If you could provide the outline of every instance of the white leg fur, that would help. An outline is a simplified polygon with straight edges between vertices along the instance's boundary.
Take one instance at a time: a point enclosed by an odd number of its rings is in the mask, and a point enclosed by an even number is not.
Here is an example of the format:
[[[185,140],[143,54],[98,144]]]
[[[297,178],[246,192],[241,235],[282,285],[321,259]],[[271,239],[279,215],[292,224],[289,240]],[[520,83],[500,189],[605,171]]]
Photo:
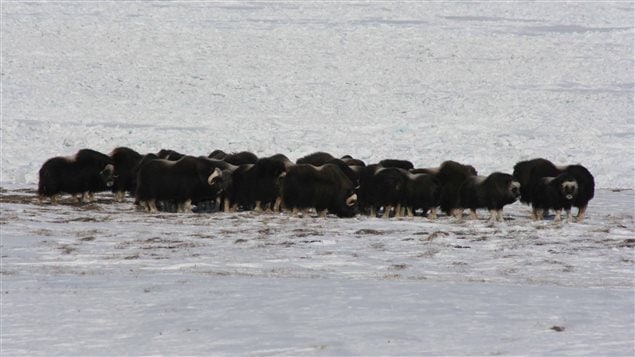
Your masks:
[[[427,217],[428,219],[432,220],[436,220],[437,218],[437,209],[438,208],[435,207],[431,208],[429,213]]]
[[[392,210],[392,206],[385,206],[384,209],[384,213],[382,217],[383,218],[389,218],[390,216],[390,211]]]
[[[579,206],[578,213],[576,219],[577,222],[581,222],[584,220],[586,211],[587,209],[587,205],[584,206],[580,207]]]
[[[123,202],[125,197],[125,192],[123,191],[117,191],[115,194],[115,201],[118,202]]]
[[[497,221],[497,217],[498,213],[497,210],[490,210],[490,214],[489,223],[495,223]]]
[[[147,200],[147,204],[149,208],[149,211],[152,213],[160,212],[159,211],[156,205],[156,199],[152,199],[148,201]]]

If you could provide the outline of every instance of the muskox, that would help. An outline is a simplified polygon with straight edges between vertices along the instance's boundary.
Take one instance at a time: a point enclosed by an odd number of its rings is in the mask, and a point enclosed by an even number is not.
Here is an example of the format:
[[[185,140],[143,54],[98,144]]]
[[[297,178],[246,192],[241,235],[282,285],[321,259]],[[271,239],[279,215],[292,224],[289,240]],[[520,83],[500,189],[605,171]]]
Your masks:
[[[503,207],[516,201],[520,195],[520,183],[515,180],[513,176],[505,173],[495,172],[486,177],[482,176],[472,176],[467,178],[461,185],[459,189],[459,206],[461,210],[466,208],[470,209],[470,213],[473,219],[478,218],[476,210],[479,208],[487,208],[490,212],[490,222],[503,221]]]
[[[440,184],[439,180],[434,175],[424,174],[414,174],[406,171],[405,204],[408,216],[412,217],[417,210],[421,210],[425,216],[428,211],[428,218],[433,219],[437,219],[437,207],[439,206]]]
[[[114,163],[110,157],[102,153],[89,149],[81,149],[75,155],[68,157],[55,157],[47,160],[43,165],[39,171],[38,196],[41,203],[47,196],[50,200],[51,204],[56,204],[58,195],[62,193],[68,193],[80,200],[90,201],[94,199],[93,193],[105,190],[113,185],[115,168]],[[77,198],[77,194],[82,194],[82,197]]]
[[[438,193],[438,200],[440,208],[447,216],[455,215],[459,215],[460,211],[453,211],[459,207],[459,189],[461,184],[469,177],[476,176],[478,171],[471,165],[466,165],[453,161],[448,160],[444,162],[437,168],[426,168],[409,170],[414,174],[428,174],[432,175],[437,179],[440,186]]]
[[[281,178],[286,170],[284,162],[269,158],[260,158],[253,164],[240,165],[232,172],[232,189],[230,194],[225,197],[232,211],[239,206],[246,210],[254,209],[257,211],[270,208],[274,205],[279,195]]]
[[[439,181],[432,175],[424,174],[413,174],[406,170],[393,167],[386,168],[379,165],[369,165],[364,168],[360,175],[360,187],[358,191],[360,204],[364,211],[374,217],[380,208],[384,209],[383,217],[388,218],[394,207],[395,217],[401,217],[406,212],[408,216],[412,217],[416,210],[422,210],[424,214],[430,210],[429,218],[436,219],[436,208],[438,204]]]
[[[136,199],[142,207],[149,211],[154,212],[158,211],[156,201],[174,201],[178,206],[178,212],[191,212],[191,205],[193,201],[214,199],[219,190],[219,185],[222,178],[222,171],[208,159],[189,156],[185,156],[179,160],[172,161],[160,159],[149,161],[140,167],[137,180]]]
[[[136,173],[135,169],[139,164],[143,158],[141,154],[132,149],[125,147],[116,147],[109,155],[113,161],[115,170],[114,175],[114,183],[111,189],[115,196],[115,200],[119,202],[123,201],[126,192],[134,194],[136,187]]]
[[[344,174],[338,166],[331,164],[326,164],[318,167],[307,164],[299,164],[290,168],[284,177],[282,189],[282,198],[286,209],[291,209],[294,214],[299,210],[306,210],[313,208],[324,217],[327,211],[340,217],[353,217],[357,212],[356,205],[357,197],[353,183]]]
[[[528,204],[532,204],[536,199],[540,200],[540,197],[534,197],[535,193],[540,191],[536,191],[535,186],[541,184],[543,177],[554,178],[564,173],[568,173],[574,178],[577,183],[577,194],[571,205],[578,208],[578,213],[576,218],[578,222],[583,221],[589,202],[594,196],[595,183],[594,178],[587,168],[579,164],[575,165],[557,166],[550,161],[542,158],[538,158],[517,163],[514,167],[514,175],[521,184],[521,202]],[[535,212],[533,212],[533,218],[537,219]]]
[[[578,181],[570,174],[566,172],[554,177],[542,177],[532,184],[530,193],[532,209],[532,218],[535,220],[544,219],[544,214],[550,209],[555,210],[555,222],[561,221],[561,211],[564,209],[566,213],[568,222],[572,220],[571,213],[571,208],[578,195]]]
[[[406,171],[398,168],[391,167],[385,168],[380,165],[368,165],[365,170],[359,192],[364,204],[365,208],[369,210],[369,214],[374,217],[377,211],[382,207],[384,208],[383,218],[388,218],[393,208],[395,209],[395,216],[401,216],[401,208],[405,201]]]

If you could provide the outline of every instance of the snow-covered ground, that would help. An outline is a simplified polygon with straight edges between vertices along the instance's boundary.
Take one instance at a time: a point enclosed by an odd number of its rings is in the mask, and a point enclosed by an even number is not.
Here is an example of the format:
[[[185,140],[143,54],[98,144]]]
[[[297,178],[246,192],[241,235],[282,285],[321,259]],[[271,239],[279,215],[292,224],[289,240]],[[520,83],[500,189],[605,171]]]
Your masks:
[[[634,108],[634,2],[475,3],[307,2],[157,2],[108,2],[2,3],[2,102],[0,186],[1,288],[0,352],[4,355],[348,355],[635,355]],[[219,148],[228,151],[249,149],[262,156],[282,152],[294,159],[317,150],[353,155],[370,162],[389,157],[410,159],[418,166],[434,166],[447,159],[469,162],[484,174],[497,170],[510,172],[516,161],[541,156],[559,163],[582,163],[595,175],[599,189],[590,205],[588,220],[580,224],[532,223],[528,208],[515,203],[506,210],[507,222],[490,227],[485,221],[411,220],[304,218],[262,214],[148,214],[134,210],[131,199],[117,204],[106,194],[95,204],[36,205],[34,193],[39,167],[48,157],[71,154],[85,146],[105,152],[123,144],[144,153],[166,148],[197,155]]]

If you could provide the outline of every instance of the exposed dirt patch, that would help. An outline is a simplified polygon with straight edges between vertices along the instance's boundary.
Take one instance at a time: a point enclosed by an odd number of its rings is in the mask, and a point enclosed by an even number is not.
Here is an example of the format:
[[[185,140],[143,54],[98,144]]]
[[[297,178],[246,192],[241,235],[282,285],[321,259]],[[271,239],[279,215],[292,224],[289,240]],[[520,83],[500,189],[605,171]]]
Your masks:
[[[371,229],[361,229],[357,231],[353,234],[360,235],[383,235],[387,232]]]

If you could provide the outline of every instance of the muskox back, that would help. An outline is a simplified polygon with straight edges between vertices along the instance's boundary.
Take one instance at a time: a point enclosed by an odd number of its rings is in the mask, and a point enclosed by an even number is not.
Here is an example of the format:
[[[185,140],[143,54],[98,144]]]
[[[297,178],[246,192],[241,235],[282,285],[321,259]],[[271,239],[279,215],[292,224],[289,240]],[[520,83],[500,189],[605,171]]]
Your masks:
[[[310,154],[296,160],[296,164],[309,164],[315,166],[321,166],[336,158],[330,154],[325,152],[316,152],[311,154]]]
[[[246,151],[242,151],[242,152],[227,154],[222,160],[230,164],[238,166],[248,164],[255,164],[258,160],[258,156],[253,153]]]
[[[411,162],[407,160],[393,159],[384,159],[379,162],[379,166],[380,165],[386,168],[399,168],[405,170],[410,170],[414,168],[414,166]]]
[[[185,156],[187,156],[186,155],[170,149],[161,149],[156,155],[161,159],[163,159],[171,161],[175,161],[179,160]]]
[[[341,157],[341,160],[345,163],[350,166],[366,166],[365,162],[360,159],[353,158],[351,155],[345,155]]]
[[[104,154],[90,149],[83,149],[78,151],[75,155],[68,157],[55,157],[48,160],[44,163],[39,171],[38,194],[41,197],[52,197],[61,193],[75,194],[84,193],[90,193],[104,191],[113,184],[114,167],[114,163],[111,158]]]

